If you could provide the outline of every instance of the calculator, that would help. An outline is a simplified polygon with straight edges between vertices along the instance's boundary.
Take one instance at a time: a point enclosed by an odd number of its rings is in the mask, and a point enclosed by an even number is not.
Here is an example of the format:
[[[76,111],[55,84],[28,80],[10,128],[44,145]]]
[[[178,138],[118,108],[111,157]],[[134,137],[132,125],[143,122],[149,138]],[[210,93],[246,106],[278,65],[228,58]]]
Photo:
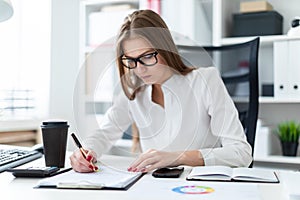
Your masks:
[[[48,177],[56,174],[56,172],[58,172],[60,168],[56,167],[31,167],[25,168],[19,167],[21,168],[11,168],[6,170],[6,171],[11,172],[16,177]]]

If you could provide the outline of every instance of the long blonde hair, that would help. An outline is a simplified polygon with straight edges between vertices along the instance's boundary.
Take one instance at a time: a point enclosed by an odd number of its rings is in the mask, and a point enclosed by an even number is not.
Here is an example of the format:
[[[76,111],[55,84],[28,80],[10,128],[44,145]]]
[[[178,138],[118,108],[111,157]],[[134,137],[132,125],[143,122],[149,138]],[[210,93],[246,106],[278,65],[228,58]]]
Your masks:
[[[192,71],[194,69],[185,65],[182,60],[179,54],[170,32],[166,24],[163,20],[158,14],[151,10],[139,10],[134,12],[126,17],[123,24],[120,29],[117,39],[117,43],[116,47],[117,53],[117,63],[119,71],[119,74],[122,85],[123,90],[125,94],[130,100],[134,100],[137,93],[141,87],[143,81],[136,76],[135,76],[133,72],[123,66],[122,61],[122,57],[124,53],[122,46],[123,41],[135,36],[141,37],[145,39],[153,46],[169,67],[173,68],[175,72],[185,75]]]

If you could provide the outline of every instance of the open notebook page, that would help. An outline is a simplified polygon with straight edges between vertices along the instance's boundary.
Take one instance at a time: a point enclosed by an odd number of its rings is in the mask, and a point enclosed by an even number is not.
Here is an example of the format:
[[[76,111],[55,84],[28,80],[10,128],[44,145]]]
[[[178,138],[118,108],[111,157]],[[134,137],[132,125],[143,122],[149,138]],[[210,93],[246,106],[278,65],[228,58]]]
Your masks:
[[[196,179],[215,180],[231,180],[232,174],[232,168],[225,166],[204,166],[202,167],[194,167],[191,172],[188,176],[188,178]]]
[[[272,182],[278,182],[278,180],[275,174],[272,170],[263,169],[253,168],[235,168],[233,172],[233,178],[236,180],[253,181]]]

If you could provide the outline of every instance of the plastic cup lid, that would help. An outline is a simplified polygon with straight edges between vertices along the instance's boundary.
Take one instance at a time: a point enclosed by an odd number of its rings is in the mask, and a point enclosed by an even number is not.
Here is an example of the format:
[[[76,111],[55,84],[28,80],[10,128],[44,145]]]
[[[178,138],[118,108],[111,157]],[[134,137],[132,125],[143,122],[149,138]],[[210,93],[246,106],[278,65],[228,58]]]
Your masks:
[[[67,125],[67,121],[44,121],[42,124],[42,126],[60,126]]]

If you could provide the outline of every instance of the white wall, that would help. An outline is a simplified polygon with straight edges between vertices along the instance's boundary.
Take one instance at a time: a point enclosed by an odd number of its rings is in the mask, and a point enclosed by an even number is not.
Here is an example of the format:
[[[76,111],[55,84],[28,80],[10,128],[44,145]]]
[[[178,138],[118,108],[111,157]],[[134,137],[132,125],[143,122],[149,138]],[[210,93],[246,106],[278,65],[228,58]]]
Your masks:
[[[50,92],[50,102],[49,113],[51,118],[68,120],[70,127],[70,132],[76,130],[75,122],[73,112],[73,93],[78,72],[80,68],[79,57],[79,0],[52,0],[52,21],[51,30],[52,28],[51,37],[51,69]]]
[[[161,3],[161,14],[163,18],[166,22],[170,30],[181,34],[195,41],[199,44],[204,45],[212,45],[212,5],[211,0],[204,1],[196,0],[186,0],[182,1],[166,0],[162,0]]]

